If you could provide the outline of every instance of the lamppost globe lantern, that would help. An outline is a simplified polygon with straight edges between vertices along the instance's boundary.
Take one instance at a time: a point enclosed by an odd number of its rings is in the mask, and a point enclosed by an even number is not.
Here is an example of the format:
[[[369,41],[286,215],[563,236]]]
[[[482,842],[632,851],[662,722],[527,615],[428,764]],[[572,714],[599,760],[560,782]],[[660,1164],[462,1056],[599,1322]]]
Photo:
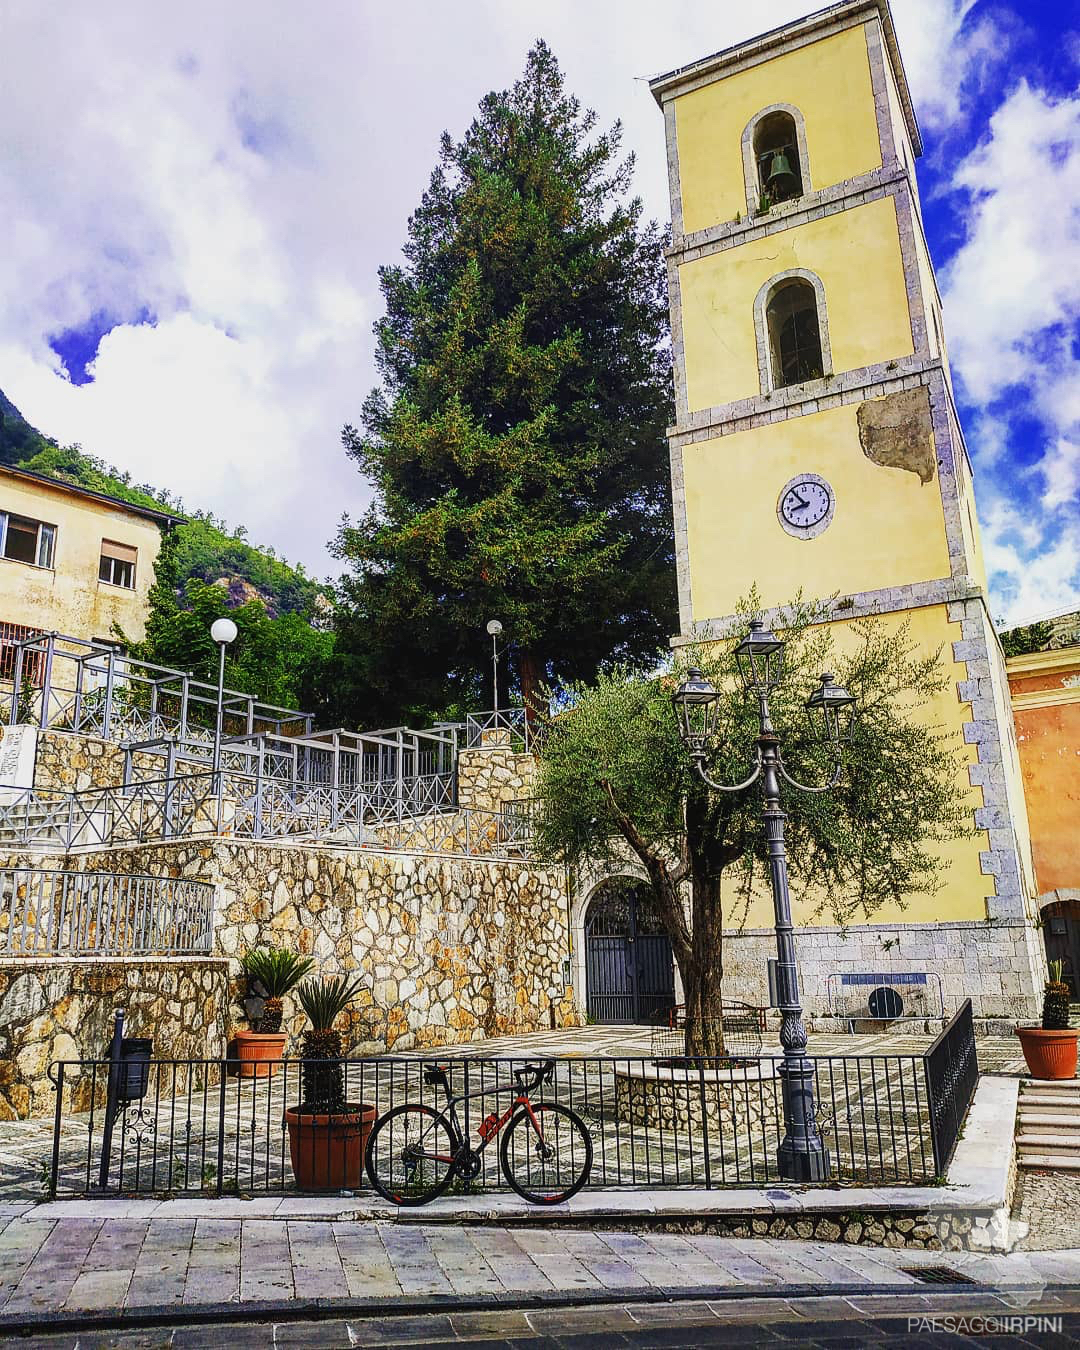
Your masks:
[[[495,637],[501,635],[503,628],[502,623],[497,619],[490,619],[486,625],[486,631],[490,636]]]
[[[215,643],[225,645],[231,644],[236,639],[238,632],[236,624],[230,619],[226,617],[220,617],[213,622],[210,629],[210,635]]]
[[[748,632],[734,649],[735,660],[745,688],[749,693],[768,694],[779,682],[783,667],[784,641],[778,637],[760,620],[752,620]]]
[[[677,716],[680,736],[685,746],[694,754],[702,754],[713,738],[718,702],[717,691],[697,667],[690,667],[685,678],[672,695],[672,702]]]
[[[842,686],[836,683],[833,674],[826,672],[820,676],[820,683],[810,696],[805,706],[818,740],[838,751],[850,738],[856,698]]]

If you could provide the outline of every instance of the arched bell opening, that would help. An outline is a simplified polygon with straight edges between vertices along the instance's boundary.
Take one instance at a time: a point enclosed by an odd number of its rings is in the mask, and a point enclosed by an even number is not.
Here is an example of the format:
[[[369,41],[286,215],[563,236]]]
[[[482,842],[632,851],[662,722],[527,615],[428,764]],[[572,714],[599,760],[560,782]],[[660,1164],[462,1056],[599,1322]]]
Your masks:
[[[662,925],[650,887],[637,878],[615,877],[602,882],[593,893],[585,915],[586,1007],[590,1021],[599,1023],[654,1024],[665,1019],[676,1001],[672,944]]]
[[[758,181],[759,197],[771,205],[803,196],[803,175],[795,120],[788,112],[776,111],[761,118],[754,131],[753,149]]]

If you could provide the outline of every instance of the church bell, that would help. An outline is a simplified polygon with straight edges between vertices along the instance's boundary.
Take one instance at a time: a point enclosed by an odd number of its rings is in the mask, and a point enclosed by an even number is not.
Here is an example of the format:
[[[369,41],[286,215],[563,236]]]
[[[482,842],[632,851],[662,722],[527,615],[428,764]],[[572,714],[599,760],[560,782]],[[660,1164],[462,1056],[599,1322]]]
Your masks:
[[[798,180],[792,169],[786,152],[778,149],[773,155],[766,179],[766,188],[775,199],[782,200],[795,194],[798,190]]]

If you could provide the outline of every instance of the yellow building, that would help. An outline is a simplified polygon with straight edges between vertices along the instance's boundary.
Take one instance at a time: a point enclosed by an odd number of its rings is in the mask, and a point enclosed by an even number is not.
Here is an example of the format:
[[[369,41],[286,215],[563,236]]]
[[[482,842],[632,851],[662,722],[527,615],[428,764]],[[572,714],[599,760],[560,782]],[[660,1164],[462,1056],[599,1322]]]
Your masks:
[[[846,621],[873,613],[896,625],[907,619],[925,650],[941,648],[953,680],[930,714],[966,748],[974,837],[947,848],[943,890],[845,929],[815,925],[804,906],[799,951],[808,1009],[824,1011],[843,973],[890,971],[926,974],[923,996],[932,1012],[939,984],[949,1010],[970,994],[979,1016],[1028,1015],[1041,985],[1042,958],[1032,922],[1034,886],[1025,810],[1003,661],[989,616],[969,461],[952,394],[937,288],[922,225],[914,165],[922,146],[886,0],[846,0],[800,21],[656,79],[651,88],[666,117],[673,236],[669,264],[676,406],[670,444],[682,643],[728,632],[737,600],[757,584],[769,620],[783,626],[782,606],[801,589],[830,604],[840,644]],[[771,953],[771,909],[762,896],[743,931],[732,934],[727,963],[733,996],[763,1002],[765,956]]]
[[[55,631],[70,637],[112,643],[115,624],[133,641],[143,638],[148,608],[148,593],[163,531],[175,521],[172,516],[21,469],[0,465],[0,643],[7,644],[41,632]],[[0,646],[0,658],[10,655],[11,648]],[[0,668],[0,676],[12,674]]]

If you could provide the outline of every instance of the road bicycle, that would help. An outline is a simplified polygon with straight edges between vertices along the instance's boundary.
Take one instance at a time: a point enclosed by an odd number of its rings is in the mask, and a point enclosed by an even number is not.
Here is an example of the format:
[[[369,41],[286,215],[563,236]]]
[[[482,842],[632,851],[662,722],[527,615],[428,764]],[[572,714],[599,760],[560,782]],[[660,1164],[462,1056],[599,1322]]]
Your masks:
[[[593,1146],[589,1129],[570,1107],[554,1101],[531,1101],[530,1093],[553,1082],[555,1060],[546,1060],[513,1070],[514,1085],[488,1087],[454,1096],[451,1092],[446,1065],[428,1066],[422,1075],[425,1085],[443,1089],[447,1103],[441,1112],[426,1104],[406,1103],[393,1108],[378,1119],[369,1138],[366,1156],[367,1175],[378,1194],[398,1205],[423,1205],[444,1193],[456,1176],[467,1182],[477,1179],[483,1167],[483,1151],[501,1133],[500,1165],[508,1184],[525,1199],[536,1204],[555,1204],[568,1200],[586,1183],[592,1166]],[[514,1098],[501,1116],[489,1112],[479,1126],[473,1143],[462,1126],[457,1109],[462,1102],[510,1092]]]

